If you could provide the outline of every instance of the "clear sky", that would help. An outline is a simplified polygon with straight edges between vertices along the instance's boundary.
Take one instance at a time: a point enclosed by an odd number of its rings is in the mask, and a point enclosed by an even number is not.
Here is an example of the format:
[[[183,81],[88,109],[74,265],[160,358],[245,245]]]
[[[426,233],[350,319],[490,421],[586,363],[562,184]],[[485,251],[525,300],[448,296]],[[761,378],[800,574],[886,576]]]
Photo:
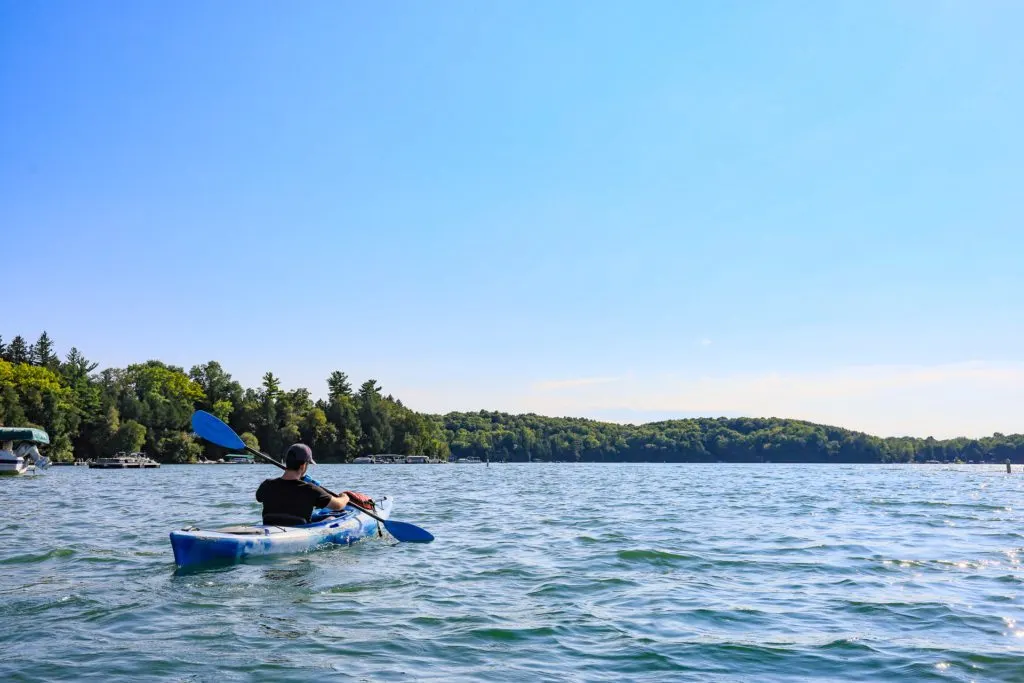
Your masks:
[[[1,335],[35,337],[46,328],[62,352],[73,344],[106,367],[155,358],[187,367],[214,358],[247,386],[272,369],[287,387],[305,386],[322,395],[329,371],[342,368],[357,382],[372,377],[412,407],[424,411],[495,409],[637,422],[695,415],[759,415],[810,419],[883,434],[977,435],[1024,430],[1024,3],[1014,1],[682,2],[476,2],[27,2],[0,0],[0,242],[7,272]]]

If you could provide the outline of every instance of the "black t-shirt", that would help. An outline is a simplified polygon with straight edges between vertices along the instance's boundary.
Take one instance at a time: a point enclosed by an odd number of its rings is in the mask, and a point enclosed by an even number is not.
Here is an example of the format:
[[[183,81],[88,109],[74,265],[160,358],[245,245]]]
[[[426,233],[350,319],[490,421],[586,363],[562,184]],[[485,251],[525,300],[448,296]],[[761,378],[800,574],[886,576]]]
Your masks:
[[[263,513],[265,522],[268,515],[273,514],[278,515],[282,514],[300,517],[308,522],[314,509],[326,507],[330,503],[332,496],[319,486],[300,480],[288,480],[280,478],[264,480],[257,489],[256,500],[263,503]]]

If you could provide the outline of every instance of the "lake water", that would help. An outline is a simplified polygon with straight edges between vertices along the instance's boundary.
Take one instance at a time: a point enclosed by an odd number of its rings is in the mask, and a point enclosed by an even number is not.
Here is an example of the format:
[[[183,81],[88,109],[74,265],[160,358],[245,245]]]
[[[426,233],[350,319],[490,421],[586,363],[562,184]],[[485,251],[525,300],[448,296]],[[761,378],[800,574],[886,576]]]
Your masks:
[[[331,488],[391,494],[397,499],[394,518],[424,526],[438,538],[427,546],[374,540],[297,556],[186,574],[175,573],[167,532],[191,524],[206,526],[259,519],[254,489],[278,470],[267,466],[165,466],[159,470],[123,471],[53,468],[38,477],[0,479],[0,680],[323,680],[343,674],[355,681],[644,681],[1024,680],[1024,475],[989,466],[558,464],[317,467],[313,474]]]

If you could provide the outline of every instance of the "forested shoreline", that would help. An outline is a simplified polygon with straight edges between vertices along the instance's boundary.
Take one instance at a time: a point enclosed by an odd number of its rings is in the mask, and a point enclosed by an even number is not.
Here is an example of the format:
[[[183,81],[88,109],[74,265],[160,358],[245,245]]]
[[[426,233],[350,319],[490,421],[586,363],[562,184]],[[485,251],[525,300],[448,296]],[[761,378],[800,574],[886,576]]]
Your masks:
[[[1024,462],[1024,434],[995,435],[979,439],[883,438],[849,430],[797,420],[773,418],[696,418],[627,425],[577,418],[558,418],[484,411],[430,415],[413,411],[369,378],[355,389],[344,371],[333,371],[327,379],[327,397],[315,400],[307,388],[284,391],[274,373],[266,372],[259,387],[244,388],[215,360],[187,369],[153,360],[120,368],[101,369],[73,347],[62,360],[54,351],[54,343],[44,331],[34,344],[17,335],[7,342],[0,336],[0,426],[39,426],[50,434],[49,456],[56,461],[102,457],[120,451],[144,451],[163,463],[185,463],[224,454],[191,435],[190,418],[195,409],[208,410],[232,426],[248,444],[277,456],[291,442],[302,441],[312,446],[319,462],[347,462],[360,455],[384,453],[419,454],[442,458],[477,457],[494,461],[671,462],[825,462],[846,463],[943,461]]]

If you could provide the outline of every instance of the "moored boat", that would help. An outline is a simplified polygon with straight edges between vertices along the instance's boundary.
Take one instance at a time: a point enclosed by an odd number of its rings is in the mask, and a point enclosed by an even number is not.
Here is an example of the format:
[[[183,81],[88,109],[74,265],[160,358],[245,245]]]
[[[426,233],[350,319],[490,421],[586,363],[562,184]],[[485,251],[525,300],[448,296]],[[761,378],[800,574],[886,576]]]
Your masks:
[[[375,455],[361,456],[357,457],[352,460],[352,464],[437,464],[446,463],[447,461],[425,455],[413,454],[409,455],[395,454],[373,454]]]
[[[340,512],[321,510],[315,512],[311,523],[299,526],[251,525],[239,525],[206,530],[190,527],[170,533],[170,539],[177,567],[240,562],[251,557],[300,553],[331,545],[348,545],[363,538],[383,533],[382,524],[364,512],[349,507]],[[389,518],[393,503],[392,499],[384,497],[376,501],[374,513],[385,520]]]
[[[0,475],[21,475],[31,473],[37,470],[46,468],[51,462],[39,452],[38,446],[50,444],[47,432],[40,429],[28,427],[0,427]]]
[[[126,455],[124,452],[119,452],[111,457],[98,458],[94,461],[88,462],[88,467],[98,469],[130,469],[159,468],[161,464],[147,456],[141,452],[135,452]]]

